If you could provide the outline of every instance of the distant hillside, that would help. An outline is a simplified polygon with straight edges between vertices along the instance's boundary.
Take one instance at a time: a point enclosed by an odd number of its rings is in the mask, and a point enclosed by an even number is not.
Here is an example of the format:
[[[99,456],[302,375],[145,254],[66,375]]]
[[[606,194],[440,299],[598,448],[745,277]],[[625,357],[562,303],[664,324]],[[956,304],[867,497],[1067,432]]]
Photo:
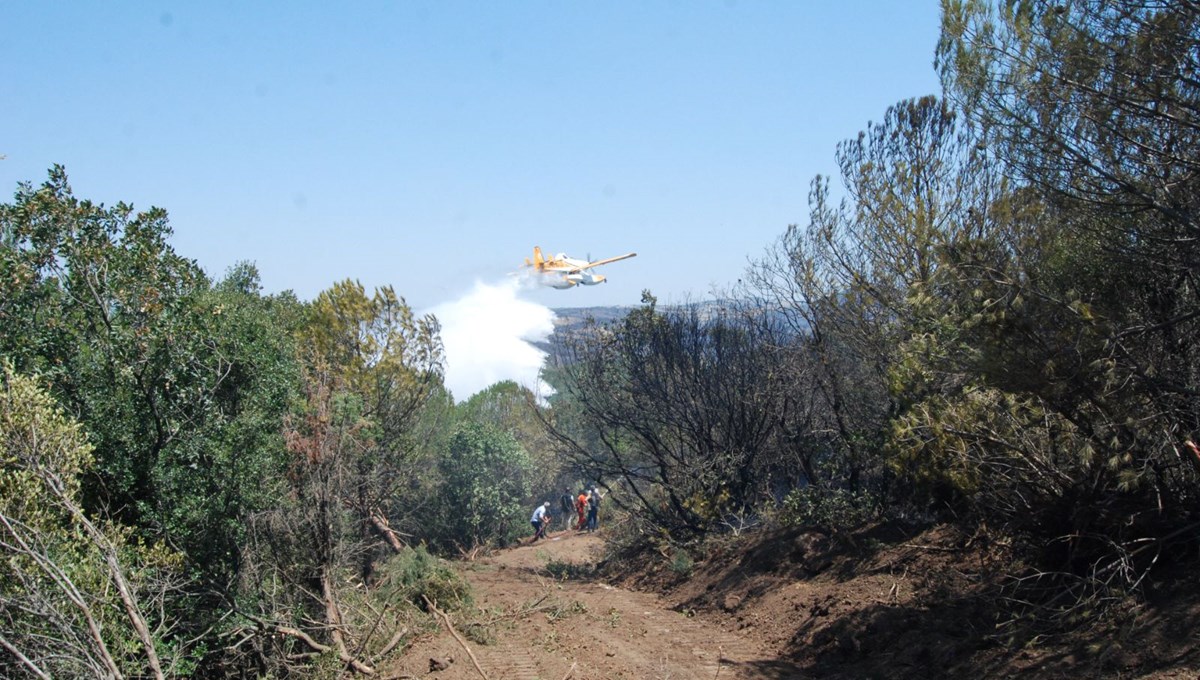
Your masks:
[[[632,310],[636,309],[641,305],[624,305],[622,306],[604,306],[573,308],[557,308],[553,310],[557,317],[555,321],[556,331],[560,329],[569,330],[582,326],[590,319],[594,319],[597,323],[605,324],[620,320]],[[656,308],[662,312],[686,309],[696,309],[705,318],[733,303],[721,300],[704,300],[682,304],[660,305]]]
[[[555,323],[556,331],[573,329],[585,324],[593,318],[597,323],[605,324],[622,319],[629,312],[637,307],[628,305],[626,306],[604,306],[573,308],[557,308],[553,310],[556,316]]]
[[[555,308],[554,332],[547,341],[532,343],[537,347],[547,352],[553,357],[560,357],[567,339],[585,327],[592,321],[601,325],[606,325],[620,321],[627,314],[637,306],[597,306],[578,308]]]
[[[591,320],[602,326],[619,322],[631,311],[637,309],[640,305],[625,305],[566,308],[553,308],[556,317],[554,321],[555,331],[547,341],[534,343],[538,347],[556,357],[560,356],[568,338],[586,327]],[[700,314],[701,319],[710,319],[730,304],[724,301],[706,300],[691,303],[672,305],[663,305],[658,307],[659,312],[668,312],[672,310],[693,309]]]

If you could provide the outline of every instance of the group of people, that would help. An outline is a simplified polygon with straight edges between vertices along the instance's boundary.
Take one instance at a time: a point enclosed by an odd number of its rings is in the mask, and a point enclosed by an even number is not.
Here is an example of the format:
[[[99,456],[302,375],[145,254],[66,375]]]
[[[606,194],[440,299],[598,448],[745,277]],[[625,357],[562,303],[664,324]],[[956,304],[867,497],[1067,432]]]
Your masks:
[[[598,514],[602,496],[597,488],[585,489],[575,496],[569,488],[564,490],[560,500],[560,508],[565,530],[575,529],[579,531],[594,532],[598,527]],[[546,532],[553,520],[550,510],[551,503],[547,501],[537,507],[530,520],[535,532],[533,540],[545,537]]]

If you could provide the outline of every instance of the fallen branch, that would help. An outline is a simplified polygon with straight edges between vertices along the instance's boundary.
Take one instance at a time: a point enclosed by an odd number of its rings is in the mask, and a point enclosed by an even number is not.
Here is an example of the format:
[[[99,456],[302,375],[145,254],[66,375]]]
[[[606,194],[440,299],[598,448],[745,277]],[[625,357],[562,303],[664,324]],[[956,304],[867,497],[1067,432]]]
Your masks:
[[[461,557],[464,561],[473,562],[477,559],[481,551],[485,549],[487,545],[481,544],[477,544],[468,550],[464,548],[456,542],[456,546]]]
[[[1124,556],[1124,560],[1130,559],[1151,548],[1157,547],[1161,548],[1162,544],[1182,534],[1189,533],[1200,527],[1200,522],[1187,525],[1160,537],[1144,539],[1147,543],[1129,552]],[[1096,572],[1096,575],[1104,574],[1120,566],[1123,560],[1119,560]]]
[[[256,633],[253,629],[243,628],[239,628],[237,632],[244,633],[242,638],[237,642],[232,645],[227,646],[225,649],[228,651],[236,651],[240,646],[256,637]]]
[[[397,553],[402,553],[405,546],[404,542],[400,540],[400,533],[390,527],[390,525],[385,515],[377,509],[369,514],[369,520],[376,529],[385,539],[391,548]]]
[[[434,603],[426,596],[422,593],[422,598],[433,613],[441,617],[447,629],[458,642],[466,652],[479,674],[485,680],[490,680],[480,665],[477,659],[467,644],[454,628],[447,614],[438,609]]]
[[[948,547],[928,545],[924,545],[908,543],[903,543],[901,547],[907,547],[917,549],[946,552],[958,552],[962,549],[954,547]]]
[[[373,658],[376,660],[380,659],[391,651],[401,642],[405,635],[409,632],[407,627],[402,626],[393,636],[380,652],[377,653]]]
[[[521,616],[525,616],[545,610],[551,609],[558,605],[555,602],[544,606],[538,606],[549,597],[550,593],[546,593],[540,598],[531,604],[526,605],[515,611],[504,614],[500,614],[488,619],[485,625],[492,625],[502,620]]]
[[[377,617],[369,632],[363,638],[353,656],[357,658],[362,655],[369,641],[381,623],[389,605],[385,604],[382,611],[377,611]],[[370,608],[375,612],[374,606]]]
[[[277,625],[273,628],[278,633],[297,638],[315,651],[322,653],[336,651],[333,647],[318,642],[301,630],[290,627]],[[374,675],[376,671],[371,667],[352,657],[347,653],[338,651],[339,660],[345,663],[358,672],[367,675]]]
[[[288,626],[271,623],[259,617],[247,614],[243,614],[259,625],[264,630],[292,637],[299,640],[311,649],[319,653],[336,652],[340,661],[346,664],[363,675],[375,675],[375,669],[344,652],[340,651],[329,645],[318,642],[302,630]]]
[[[1185,445],[1193,456],[1189,460],[1193,465],[1198,473],[1200,470],[1200,447],[1196,443],[1189,439],[1184,442]]]
[[[575,670],[577,666],[577,662],[573,662],[567,673],[563,676],[562,680],[567,680],[572,674]]]
[[[49,676],[39,667],[16,647],[9,642],[1,633],[0,635],[0,645],[10,652],[14,656],[32,673],[43,680],[51,680]]]
[[[349,653],[342,631],[342,624],[341,611],[336,599],[336,592],[327,567],[322,576],[323,599],[325,604],[326,614],[331,639],[334,644],[333,649],[341,661],[360,673],[371,675],[375,673],[374,669],[358,660],[356,656]]]

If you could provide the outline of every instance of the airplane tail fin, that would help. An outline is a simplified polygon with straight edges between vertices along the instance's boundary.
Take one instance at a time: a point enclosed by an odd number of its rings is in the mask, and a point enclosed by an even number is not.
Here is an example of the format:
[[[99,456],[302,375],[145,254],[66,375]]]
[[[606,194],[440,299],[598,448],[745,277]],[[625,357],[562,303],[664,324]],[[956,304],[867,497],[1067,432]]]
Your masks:
[[[526,266],[533,266],[540,269],[544,263],[545,259],[539,246],[534,246],[533,251],[533,259],[526,258],[525,260]]]

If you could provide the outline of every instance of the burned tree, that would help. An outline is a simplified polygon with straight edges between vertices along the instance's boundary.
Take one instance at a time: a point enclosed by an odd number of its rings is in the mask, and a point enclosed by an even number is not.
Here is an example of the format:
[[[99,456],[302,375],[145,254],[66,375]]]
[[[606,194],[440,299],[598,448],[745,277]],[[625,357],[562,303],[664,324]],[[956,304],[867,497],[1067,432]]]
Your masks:
[[[660,311],[653,297],[646,294],[643,305],[619,323],[608,327],[595,326],[577,336],[558,368],[562,377],[552,430],[571,462],[592,477],[620,487],[612,500],[664,530],[702,533],[731,514],[748,512],[768,494],[774,459],[773,387],[777,373],[767,326],[728,307],[691,305]]]

